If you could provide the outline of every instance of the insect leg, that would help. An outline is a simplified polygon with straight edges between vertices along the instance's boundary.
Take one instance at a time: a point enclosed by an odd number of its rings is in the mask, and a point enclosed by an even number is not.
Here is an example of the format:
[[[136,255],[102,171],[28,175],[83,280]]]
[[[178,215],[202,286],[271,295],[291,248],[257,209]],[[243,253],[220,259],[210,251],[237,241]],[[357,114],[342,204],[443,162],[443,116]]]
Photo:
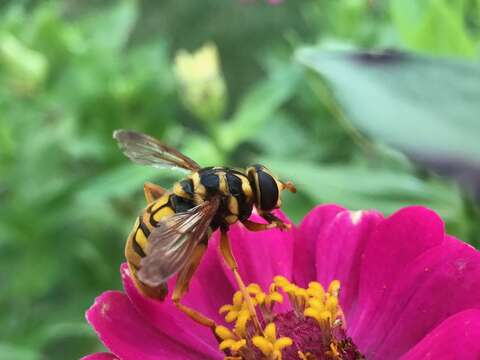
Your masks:
[[[249,230],[252,231],[262,231],[274,228],[276,228],[276,225],[274,224],[268,224],[258,223],[248,220],[246,220],[241,223]]]
[[[263,333],[254,307],[249,294],[241,277],[238,271],[238,266],[232,252],[230,242],[226,230],[222,229],[221,232],[220,249],[223,257],[230,268],[234,274],[235,279],[246,303],[254,324],[257,330],[261,333]]]
[[[251,231],[262,231],[275,228],[279,228],[281,230],[287,230],[291,228],[291,225],[283,222],[283,221],[272,214],[268,213],[262,213],[261,216],[270,223],[266,224],[258,223],[248,220],[242,222],[247,229]]]
[[[286,223],[282,220],[273,214],[269,212],[261,212],[260,215],[261,216],[270,224],[274,225],[281,230],[287,230],[291,228],[291,225]]]
[[[189,283],[200,263],[201,259],[207,248],[206,242],[199,243],[195,249],[189,264],[184,267],[179,273],[172,296],[172,300],[179,310],[183,312],[193,320],[202,325],[209,327],[214,331],[216,325],[213,320],[194,310],[184,305],[180,302],[184,295],[188,290]]]
[[[144,183],[144,192],[147,203],[149,204],[155,200],[159,199],[166,191],[167,190],[158,185],[149,182],[145,182],[147,183]]]

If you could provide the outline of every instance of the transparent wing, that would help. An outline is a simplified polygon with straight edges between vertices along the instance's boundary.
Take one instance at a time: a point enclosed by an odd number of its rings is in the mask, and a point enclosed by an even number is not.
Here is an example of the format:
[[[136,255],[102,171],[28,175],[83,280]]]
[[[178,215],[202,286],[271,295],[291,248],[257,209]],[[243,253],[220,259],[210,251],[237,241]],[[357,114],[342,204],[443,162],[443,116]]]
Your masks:
[[[145,134],[127,130],[120,129],[114,131],[113,136],[117,141],[124,154],[134,162],[139,164],[152,166],[162,168],[178,168],[193,171],[200,169],[200,166],[194,161],[173,148],[160,142],[156,139],[150,136]]]
[[[138,276],[142,282],[150,286],[156,286],[167,281],[172,276],[186,265],[193,253],[194,249],[204,237],[217,210],[220,202],[219,198],[213,198],[185,212],[175,214],[162,220],[152,232],[148,238],[150,245],[147,251],[147,256],[142,259]]]

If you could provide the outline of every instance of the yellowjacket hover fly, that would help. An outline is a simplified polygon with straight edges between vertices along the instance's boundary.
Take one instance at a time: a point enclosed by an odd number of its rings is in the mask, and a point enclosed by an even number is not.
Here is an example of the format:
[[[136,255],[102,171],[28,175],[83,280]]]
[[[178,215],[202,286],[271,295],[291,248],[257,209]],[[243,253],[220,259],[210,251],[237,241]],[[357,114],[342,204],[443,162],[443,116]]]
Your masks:
[[[197,322],[213,327],[212,320],[181,304],[180,300],[186,292],[190,281],[207,247],[208,240],[213,231],[220,229],[221,234],[220,247],[223,257],[233,272],[241,290],[247,297],[243,283],[237,271],[237,265],[232,253],[227,233],[230,225],[240,221],[248,230],[257,231],[273,228],[288,229],[288,225],[270,212],[281,205],[280,195],[282,190],[287,189],[292,192],[297,191],[291,182],[281,182],[262,165],[254,165],[242,171],[226,167],[209,167],[201,168],[196,162],[172,148],[145,134],[124,130],[116,130],[113,135],[125,155],[136,163],[162,168],[166,167],[183,169],[191,173],[186,178],[174,184],[172,191],[168,191],[157,185],[146,183],[144,187],[147,206],[137,220],[126,244],[125,253],[130,272],[137,288],[146,296],[163,300],[168,292],[167,282],[173,275],[178,274],[172,299],[176,306]],[[248,220],[254,207],[269,224],[256,223]]]

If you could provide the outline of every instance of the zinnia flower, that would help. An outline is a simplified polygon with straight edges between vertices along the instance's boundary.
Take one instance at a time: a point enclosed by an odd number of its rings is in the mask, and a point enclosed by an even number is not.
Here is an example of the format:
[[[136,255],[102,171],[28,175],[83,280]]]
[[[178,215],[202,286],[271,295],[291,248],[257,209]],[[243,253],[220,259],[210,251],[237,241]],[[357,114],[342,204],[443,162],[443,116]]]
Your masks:
[[[240,225],[232,227],[230,234],[234,253],[258,314],[260,330],[254,324],[229,270],[223,262],[218,250],[218,236],[213,235],[206,254],[183,302],[213,319],[217,324],[214,335],[211,330],[195,323],[176,308],[170,300],[161,302],[142,297],[134,287],[126,265],[122,265],[121,271],[125,292],[107,291],[98,297],[85,316],[112,354],[94,354],[83,358],[89,360],[224,359],[421,359],[480,359],[480,253],[470,246],[446,234],[442,220],[432,211],[422,207],[407,207],[386,218],[376,211],[351,212],[334,205],[323,205],[311,211],[299,226],[289,231],[249,232]]]

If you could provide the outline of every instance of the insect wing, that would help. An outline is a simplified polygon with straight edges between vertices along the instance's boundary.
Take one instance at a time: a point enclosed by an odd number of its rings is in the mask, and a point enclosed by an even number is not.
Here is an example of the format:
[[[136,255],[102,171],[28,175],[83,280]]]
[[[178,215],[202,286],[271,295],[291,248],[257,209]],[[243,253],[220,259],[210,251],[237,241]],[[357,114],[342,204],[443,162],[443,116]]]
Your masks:
[[[117,141],[121,149],[126,156],[134,162],[139,164],[152,166],[160,168],[178,168],[191,171],[196,171],[201,167],[194,161],[173,148],[160,142],[156,139],[148,135],[132,131],[120,129],[113,132],[113,136]]]
[[[150,286],[156,286],[167,281],[172,276],[186,265],[192,255],[195,248],[207,233],[210,223],[214,216],[219,206],[219,198],[213,198],[185,212],[175,214],[164,219],[157,226],[151,233],[148,239],[150,244],[146,257],[142,259],[138,276],[141,281]]]

